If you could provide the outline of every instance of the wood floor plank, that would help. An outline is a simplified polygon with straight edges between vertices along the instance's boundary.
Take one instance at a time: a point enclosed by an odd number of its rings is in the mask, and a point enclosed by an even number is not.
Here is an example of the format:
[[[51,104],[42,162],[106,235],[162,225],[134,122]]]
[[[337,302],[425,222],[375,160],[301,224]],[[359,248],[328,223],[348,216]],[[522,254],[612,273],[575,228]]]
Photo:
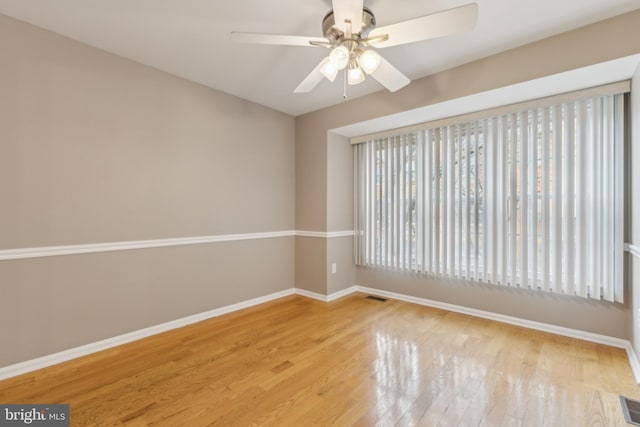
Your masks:
[[[640,391],[633,378],[624,350],[393,300],[383,302],[368,300],[358,293],[327,304],[295,295],[198,323],[0,382],[1,403],[70,403],[72,426],[332,426],[527,426],[625,426],[617,395],[640,399]]]

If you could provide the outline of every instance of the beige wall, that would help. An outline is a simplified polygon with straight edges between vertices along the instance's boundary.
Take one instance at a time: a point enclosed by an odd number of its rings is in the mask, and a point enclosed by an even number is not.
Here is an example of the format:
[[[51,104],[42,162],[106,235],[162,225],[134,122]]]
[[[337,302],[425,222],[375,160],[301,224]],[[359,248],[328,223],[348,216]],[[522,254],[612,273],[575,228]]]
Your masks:
[[[294,229],[294,121],[292,117],[186,81],[15,21],[0,15],[0,51],[3,57],[0,72],[0,114],[2,138],[0,195],[4,208],[1,218],[0,249],[37,246],[253,232]]]
[[[294,237],[171,247],[9,261],[0,261],[0,274],[2,290],[0,301],[0,367],[42,356],[239,302],[284,290],[293,287]]]
[[[326,291],[322,293],[331,294],[344,290],[356,284],[356,270],[354,265],[353,252],[353,237],[336,237],[328,239],[327,244],[327,276]],[[332,265],[336,263],[336,273],[332,273]]]
[[[297,236],[295,239],[295,283],[297,288],[325,295],[327,294],[326,290],[327,272],[326,268],[327,262],[327,239],[316,237],[305,237]]]
[[[341,162],[319,155],[332,144],[326,133],[339,127],[483,92],[630,55],[640,53],[640,9],[633,12],[495,55],[415,81],[399,92],[393,93],[383,91],[296,118],[296,168],[297,224],[309,224],[317,229],[323,225],[322,211],[325,207],[331,222],[343,225],[352,218],[352,207],[333,202],[331,193],[323,190],[335,180],[334,175],[345,176],[346,171],[336,166]],[[459,283],[447,286],[423,279],[411,279],[403,276],[358,269],[355,277],[358,285],[368,286],[514,316],[619,337],[628,337],[630,313],[629,305],[601,303],[578,298],[560,297],[538,293],[531,295],[526,291],[506,290],[500,287],[467,285]],[[323,181],[316,175],[322,170],[328,171]],[[348,262],[346,256],[341,262]],[[298,280],[305,279],[298,274]]]
[[[295,118],[175,77],[0,15],[0,249],[289,230],[295,229]],[[0,367],[166,321],[294,287],[294,237],[0,262]]]

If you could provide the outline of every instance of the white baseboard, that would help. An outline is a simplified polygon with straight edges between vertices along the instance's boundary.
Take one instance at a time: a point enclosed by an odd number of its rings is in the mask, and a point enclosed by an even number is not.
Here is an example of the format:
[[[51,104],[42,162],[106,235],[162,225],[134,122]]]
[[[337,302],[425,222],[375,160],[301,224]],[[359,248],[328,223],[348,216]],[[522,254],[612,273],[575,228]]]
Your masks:
[[[351,287],[343,290],[327,295],[322,294],[298,288],[295,289],[295,293],[302,296],[325,302],[330,302],[358,291],[356,286]]]
[[[328,297],[325,295],[318,293],[298,288],[295,288],[295,294],[309,298],[317,300],[324,302],[328,302]]]
[[[0,380],[5,379],[40,369],[127,343],[191,324],[294,294],[325,302],[330,302],[356,292],[361,292],[390,298],[425,306],[436,308],[532,329],[606,345],[613,347],[625,349],[637,384],[640,384],[640,362],[631,344],[628,340],[597,334],[514,317],[402,294],[357,285],[328,295],[297,288],[293,288],[227,306],[175,320],[67,350],[46,356],[0,368]]]
[[[296,290],[293,288],[219,308],[135,331],[63,351],[34,359],[0,368],[0,380],[6,379],[84,356],[144,338],[174,329],[253,306],[294,294]]]
[[[377,289],[360,286],[355,286],[356,291],[382,296],[408,302],[459,313],[531,329],[605,345],[626,350],[630,366],[634,375],[635,382],[640,385],[640,361],[632,346],[630,341],[619,338],[568,328],[485,311],[441,302]]]
[[[637,355],[629,341],[626,349],[627,354],[630,365],[635,378],[636,384],[640,384],[640,362]]]
[[[629,357],[629,361],[637,381],[640,385],[640,363],[629,341],[623,339],[549,324],[476,309],[442,302],[413,296],[356,285],[328,296],[296,288],[295,293],[304,296],[326,302],[330,302],[355,292],[359,292],[371,294],[449,311],[500,322],[531,329],[610,346],[625,349]]]
[[[330,302],[348,295],[358,291],[358,287],[356,286],[352,286],[352,287],[333,293],[328,295],[327,298],[328,302]]]
[[[500,314],[442,302],[438,301],[395,293],[367,287],[357,286],[356,288],[361,292],[369,293],[408,302],[472,316],[500,322],[568,337],[574,338],[618,348],[626,349],[629,342],[628,340],[558,326]]]

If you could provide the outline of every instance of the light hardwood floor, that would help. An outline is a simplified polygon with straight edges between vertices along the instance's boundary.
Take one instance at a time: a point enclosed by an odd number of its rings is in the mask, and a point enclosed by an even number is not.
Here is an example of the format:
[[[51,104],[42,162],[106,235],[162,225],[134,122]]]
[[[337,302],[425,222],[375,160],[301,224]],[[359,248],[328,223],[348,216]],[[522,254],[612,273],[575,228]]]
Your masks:
[[[496,426],[508,425],[553,426],[626,426],[617,395],[640,399],[640,388],[635,384],[623,350],[393,300],[378,302],[365,299],[363,294],[355,294],[328,304],[297,296],[293,296],[209,320],[15,378],[0,382],[0,403],[70,403],[72,425],[248,426],[253,425],[294,426],[349,426],[353,425]]]

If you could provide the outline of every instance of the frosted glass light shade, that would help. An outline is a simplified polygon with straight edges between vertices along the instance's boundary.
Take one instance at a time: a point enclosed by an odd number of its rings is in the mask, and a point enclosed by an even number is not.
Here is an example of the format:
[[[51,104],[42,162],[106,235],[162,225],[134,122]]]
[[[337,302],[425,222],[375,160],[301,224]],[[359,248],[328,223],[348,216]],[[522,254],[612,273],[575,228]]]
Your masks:
[[[332,50],[329,56],[329,59],[335,67],[340,70],[344,69],[347,65],[349,61],[350,56],[349,51],[345,46],[339,46]]]
[[[352,68],[349,68],[347,76],[348,84],[351,85],[356,85],[363,82],[365,80],[365,76],[362,70],[359,66],[356,66]]]
[[[371,50],[367,50],[362,52],[359,57],[358,62],[363,71],[368,74],[375,72],[378,67],[380,63],[380,56],[375,51]]]
[[[328,80],[332,82],[334,81],[336,77],[339,70],[330,59],[328,56],[323,61],[323,62],[320,68],[320,73]]]

